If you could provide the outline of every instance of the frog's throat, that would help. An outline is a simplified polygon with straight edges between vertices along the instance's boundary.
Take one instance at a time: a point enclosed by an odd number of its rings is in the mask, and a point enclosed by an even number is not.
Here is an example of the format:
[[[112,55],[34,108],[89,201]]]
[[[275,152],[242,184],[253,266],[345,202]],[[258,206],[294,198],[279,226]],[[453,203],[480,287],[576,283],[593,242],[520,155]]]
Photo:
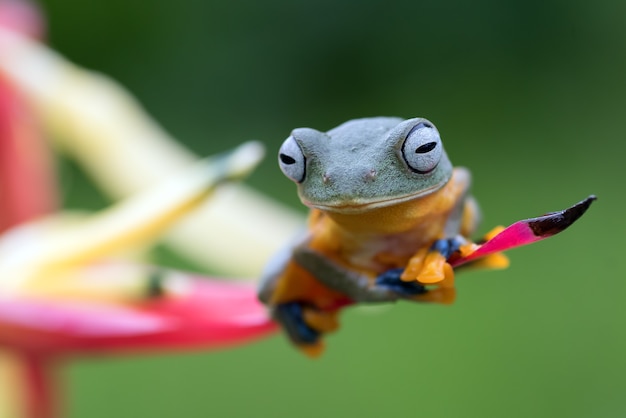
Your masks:
[[[348,201],[347,203],[335,204],[323,204],[307,201],[303,201],[304,204],[309,207],[318,209],[322,211],[346,214],[357,214],[366,212],[372,210],[395,205],[409,201],[427,196],[441,189],[448,183],[449,179],[446,180],[418,192],[386,199],[378,200],[374,200],[363,202],[354,202]]]

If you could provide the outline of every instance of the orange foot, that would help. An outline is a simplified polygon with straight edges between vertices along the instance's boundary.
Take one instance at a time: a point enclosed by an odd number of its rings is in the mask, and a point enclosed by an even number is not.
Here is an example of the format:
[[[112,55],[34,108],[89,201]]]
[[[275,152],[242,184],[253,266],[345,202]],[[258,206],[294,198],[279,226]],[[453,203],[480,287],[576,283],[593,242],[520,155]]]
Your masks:
[[[320,357],[323,353],[325,348],[324,342],[320,340],[315,343],[311,344],[297,344],[297,347],[302,353],[311,358],[316,358]]]
[[[338,314],[338,310],[328,311],[323,311],[308,306],[303,308],[303,316],[302,318],[308,327],[319,333],[319,337],[315,342],[309,343],[297,343],[297,347],[306,355],[311,358],[318,358],[323,354],[325,347],[322,337],[324,334],[336,331],[339,327]]]
[[[510,264],[507,256],[502,253],[494,253],[472,262],[467,266],[470,268],[479,268],[502,269],[507,268]],[[497,226],[484,235],[481,241],[486,243],[505,229],[503,226]],[[480,247],[479,245],[473,243],[469,243],[460,247],[461,256],[464,257],[470,254]]]
[[[445,288],[452,288],[454,285],[454,273],[452,268],[446,261],[446,257],[438,251],[430,251],[427,249],[422,249],[410,259],[408,264],[401,276],[401,280],[406,281],[415,281],[425,285],[438,285]]]

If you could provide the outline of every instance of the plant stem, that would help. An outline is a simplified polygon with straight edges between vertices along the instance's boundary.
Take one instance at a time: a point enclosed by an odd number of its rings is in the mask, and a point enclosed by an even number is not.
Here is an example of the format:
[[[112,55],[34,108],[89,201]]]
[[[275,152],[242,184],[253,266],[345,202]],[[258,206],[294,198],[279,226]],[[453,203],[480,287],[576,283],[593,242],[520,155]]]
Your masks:
[[[53,418],[57,417],[57,388],[53,386],[55,385],[53,360],[45,355],[34,353],[24,353],[22,357],[24,364],[24,378],[26,401],[26,418]]]

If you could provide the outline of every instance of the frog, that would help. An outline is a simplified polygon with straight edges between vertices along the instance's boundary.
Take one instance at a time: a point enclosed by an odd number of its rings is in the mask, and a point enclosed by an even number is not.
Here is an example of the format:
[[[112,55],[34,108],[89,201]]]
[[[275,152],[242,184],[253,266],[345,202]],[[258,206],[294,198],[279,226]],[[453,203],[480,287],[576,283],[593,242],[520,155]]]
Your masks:
[[[283,142],[278,153],[278,163],[284,175],[296,184],[299,198],[310,210],[306,228],[273,257],[261,277],[258,296],[295,346],[311,357],[318,357],[324,350],[324,336],[339,329],[338,315],[344,307],[355,304],[393,302],[401,300],[449,305],[454,302],[456,295],[454,267],[481,247],[470,238],[476,231],[482,216],[476,200],[470,192],[471,174],[467,168],[453,166],[445,151],[439,130],[426,118],[370,117],[350,120],[326,132],[310,128],[296,128]],[[508,266],[508,259],[498,250],[504,243],[510,247],[521,245],[519,227],[531,232],[525,240],[534,242],[562,230],[582,215],[595,196],[570,209],[544,217],[519,222],[504,231],[502,227],[494,228],[478,241],[486,242],[502,233],[493,250],[487,247],[479,262],[482,268],[503,268]]]
[[[308,128],[295,128],[281,146],[278,155],[279,165],[283,173],[296,184],[300,200],[311,209],[306,230],[274,258],[263,273],[258,298],[269,307],[274,318],[283,326],[292,342],[308,354],[315,356],[323,350],[322,335],[338,328],[338,311],[349,303],[393,302],[402,299],[449,304],[455,299],[454,272],[446,260],[450,252],[467,244],[480,219],[479,207],[470,193],[471,177],[469,170],[452,165],[445,151],[438,129],[426,118],[372,117],[350,120],[326,132]]]

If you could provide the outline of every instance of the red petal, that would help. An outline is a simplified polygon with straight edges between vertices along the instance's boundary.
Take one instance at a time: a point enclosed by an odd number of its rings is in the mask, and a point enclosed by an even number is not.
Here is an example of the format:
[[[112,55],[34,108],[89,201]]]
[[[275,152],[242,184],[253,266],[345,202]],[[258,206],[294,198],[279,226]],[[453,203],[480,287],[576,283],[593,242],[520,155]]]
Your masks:
[[[156,350],[182,348],[220,347],[244,342],[267,335],[277,329],[262,305],[257,301],[253,287],[232,283],[195,280],[189,296],[177,298],[173,297],[132,306],[126,306],[18,299],[0,301],[0,344],[23,350],[56,354],[107,352],[140,349]]]
[[[0,0],[0,26],[6,29],[12,30],[24,35],[34,38],[42,38],[45,31],[45,24],[44,19],[40,10],[33,2],[24,0]]]
[[[34,121],[29,113],[26,105],[16,90],[0,75],[0,232],[14,225],[34,218],[51,211],[56,205],[56,189],[50,157],[48,151],[40,137]]]
[[[461,258],[452,259],[450,263],[453,267],[457,267],[469,262],[494,253],[508,250],[521,246],[530,244],[548,238],[565,230],[580,218],[588,209],[594,200],[596,200],[596,196],[592,195],[585,199],[566,209],[556,212],[552,212],[542,216],[518,221],[509,226],[485,243],[480,246],[473,252]]]

